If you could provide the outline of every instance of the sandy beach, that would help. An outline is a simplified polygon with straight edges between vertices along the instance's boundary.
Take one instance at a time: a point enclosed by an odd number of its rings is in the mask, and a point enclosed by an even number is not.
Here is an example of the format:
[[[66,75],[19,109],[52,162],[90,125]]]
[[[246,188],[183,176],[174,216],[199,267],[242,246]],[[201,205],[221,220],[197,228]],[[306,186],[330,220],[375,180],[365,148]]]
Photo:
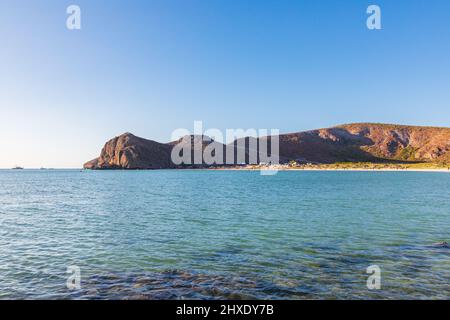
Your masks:
[[[356,167],[352,168],[331,168],[321,167],[323,168],[316,167],[294,168],[287,167],[281,166],[276,166],[271,168],[255,167],[248,166],[246,167],[231,167],[209,168],[205,170],[237,171],[260,171],[264,170],[271,171],[346,171],[350,172],[354,171],[363,172],[427,172],[446,173],[450,173],[450,168],[369,168],[360,168]]]

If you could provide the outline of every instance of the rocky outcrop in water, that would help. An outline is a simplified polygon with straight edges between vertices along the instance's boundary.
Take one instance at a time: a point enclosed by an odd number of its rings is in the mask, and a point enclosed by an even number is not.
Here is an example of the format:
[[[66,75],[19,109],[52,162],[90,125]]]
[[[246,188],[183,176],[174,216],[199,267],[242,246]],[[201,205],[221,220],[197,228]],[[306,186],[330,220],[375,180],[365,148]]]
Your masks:
[[[425,162],[450,163],[450,128],[427,127],[363,123],[358,123],[335,127],[281,135],[279,137],[279,144],[280,162],[286,162],[293,160],[304,162],[326,163],[345,162]],[[137,137],[129,133],[125,133],[108,141],[103,148],[99,157],[84,164],[85,169],[148,169],[171,168],[177,167],[171,160],[171,151],[181,140],[165,144]],[[217,148],[223,148],[225,158],[227,151],[236,151],[236,140],[229,150],[223,145],[201,136],[191,136],[191,138],[183,141],[207,140],[196,145],[203,150],[212,143],[218,144]],[[246,142],[245,153],[248,154],[249,148],[249,140],[255,138],[245,138]],[[261,138],[270,141],[271,137]],[[193,142],[192,151],[196,148]]]

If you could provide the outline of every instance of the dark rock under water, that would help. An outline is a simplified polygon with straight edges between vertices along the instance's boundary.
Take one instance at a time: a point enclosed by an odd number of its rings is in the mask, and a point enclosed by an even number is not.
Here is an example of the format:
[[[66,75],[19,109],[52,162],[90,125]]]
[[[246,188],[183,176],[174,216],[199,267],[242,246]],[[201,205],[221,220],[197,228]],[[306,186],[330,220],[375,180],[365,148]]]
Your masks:
[[[212,299],[225,300],[258,299],[270,297],[274,299],[291,296],[294,292],[287,288],[267,281],[259,280],[252,280],[242,277],[237,277],[173,270],[167,270],[162,272],[136,273],[112,273],[91,277],[84,281],[81,289],[70,294],[69,298],[78,299],[101,299],[124,300],[143,300]]]

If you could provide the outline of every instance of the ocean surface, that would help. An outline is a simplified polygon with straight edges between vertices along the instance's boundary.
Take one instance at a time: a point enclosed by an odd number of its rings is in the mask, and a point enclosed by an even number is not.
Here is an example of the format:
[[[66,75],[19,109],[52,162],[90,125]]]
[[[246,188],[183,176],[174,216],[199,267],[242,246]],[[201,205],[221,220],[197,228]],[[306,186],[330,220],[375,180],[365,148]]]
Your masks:
[[[262,176],[256,171],[212,171],[178,170],[144,171],[20,170],[0,170],[0,299],[242,299],[450,299],[450,249],[434,244],[450,240],[450,174],[418,172],[281,172],[273,176]],[[367,268],[374,265],[381,269],[381,289],[369,290],[367,286]],[[80,270],[80,288],[69,289],[65,283],[74,274],[66,271]]]

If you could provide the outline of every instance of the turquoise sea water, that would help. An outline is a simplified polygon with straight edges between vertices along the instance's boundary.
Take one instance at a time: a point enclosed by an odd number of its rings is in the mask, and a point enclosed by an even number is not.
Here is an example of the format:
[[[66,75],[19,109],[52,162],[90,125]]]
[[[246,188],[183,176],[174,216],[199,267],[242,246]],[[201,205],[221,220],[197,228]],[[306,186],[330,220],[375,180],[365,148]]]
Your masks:
[[[450,173],[382,172],[280,172],[274,176],[261,176],[259,172],[241,171],[196,171],[192,170],[142,171],[12,170],[0,170],[0,299],[26,298],[30,299],[57,298],[96,299],[264,298],[287,299],[374,299],[397,298],[450,299],[450,249],[433,245],[437,242],[450,241]],[[71,291],[66,287],[67,267],[76,265],[81,270],[81,289]],[[377,264],[381,270],[381,290],[368,290],[366,268]]]

